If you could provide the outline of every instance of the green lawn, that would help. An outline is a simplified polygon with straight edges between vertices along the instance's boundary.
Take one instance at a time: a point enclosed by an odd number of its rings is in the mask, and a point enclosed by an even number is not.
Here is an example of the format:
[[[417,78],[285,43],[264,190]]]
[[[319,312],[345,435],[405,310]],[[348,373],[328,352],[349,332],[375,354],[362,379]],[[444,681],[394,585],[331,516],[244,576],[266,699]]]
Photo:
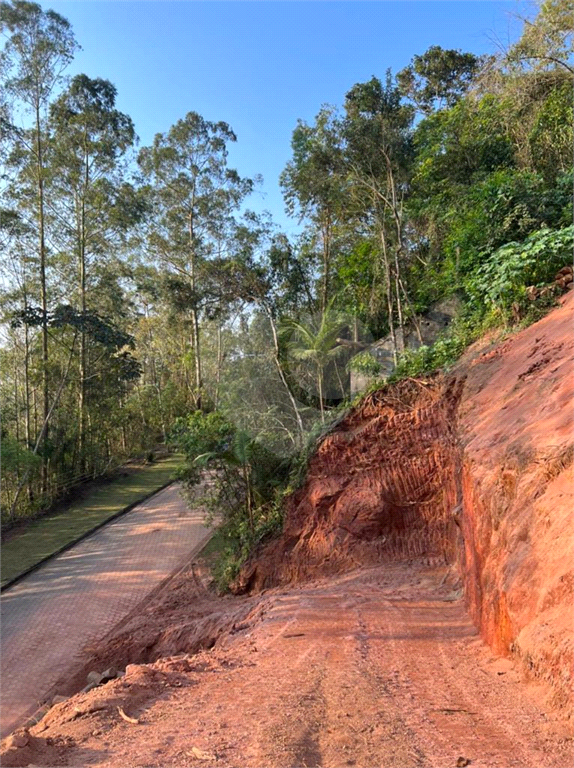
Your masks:
[[[48,556],[58,551],[66,545],[76,540],[122,510],[146,497],[169,482],[173,478],[175,469],[182,462],[182,456],[175,454],[144,467],[124,477],[120,477],[96,489],[83,499],[56,514],[34,521],[21,533],[2,545],[1,560],[1,584],[3,585],[24,572]]]

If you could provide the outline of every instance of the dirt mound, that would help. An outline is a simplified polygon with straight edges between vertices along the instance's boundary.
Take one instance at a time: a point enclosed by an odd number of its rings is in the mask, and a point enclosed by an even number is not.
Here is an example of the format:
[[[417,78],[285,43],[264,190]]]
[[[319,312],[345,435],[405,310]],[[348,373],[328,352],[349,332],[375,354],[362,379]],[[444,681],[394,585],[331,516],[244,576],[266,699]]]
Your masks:
[[[448,380],[408,381],[369,396],[328,435],[311,458],[305,483],[289,500],[283,533],[243,569],[235,586],[236,593],[254,592],[274,585],[295,583],[319,576],[344,572],[362,565],[422,556],[431,562],[458,562],[471,614],[484,637],[499,654],[516,653],[532,673],[552,681],[556,691],[556,703],[567,704],[573,698],[570,683],[573,657],[572,618],[574,544],[572,482],[573,335],[574,296],[571,292],[557,309],[537,323],[500,344],[484,349],[484,342],[470,350]]]
[[[194,654],[213,647],[220,637],[234,634],[238,627],[245,627],[256,619],[260,610],[259,601],[251,597],[236,599],[229,597],[217,597],[210,583],[209,567],[204,560],[192,562],[168,583],[163,584],[139,605],[106,636],[93,645],[85,648],[83,658],[73,676],[60,679],[49,694],[71,695],[85,687],[88,671],[99,671],[111,668],[122,671],[128,664],[143,664],[179,654]]]

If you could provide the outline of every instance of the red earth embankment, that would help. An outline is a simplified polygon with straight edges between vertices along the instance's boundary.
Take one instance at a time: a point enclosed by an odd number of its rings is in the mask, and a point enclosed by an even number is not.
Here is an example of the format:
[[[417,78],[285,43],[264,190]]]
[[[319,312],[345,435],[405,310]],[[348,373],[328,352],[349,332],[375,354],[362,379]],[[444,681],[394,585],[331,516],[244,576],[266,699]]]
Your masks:
[[[574,294],[567,295],[559,309],[491,351],[471,361],[459,413],[459,431],[464,458],[462,530],[465,550],[459,556],[470,613],[485,640],[499,653],[517,655],[527,668],[553,685],[557,705],[572,700],[573,630],[574,503],[573,492],[573,334]]]
[[[260,552],[258,558],[243,569],[235,589],[241,593],[347,571],[360,565],[418,557],[433,563],[455,562],[460,572],[470,613],[485,640],[501,655],[515,654],[529,671],[553,685],[555,705],[570,704],[573,651],[573,557],[574,553],[572,464],[574,439],[572,428],[574,294],[570,293],[556,310],[503,343],[485,350],[484,344],[471,349],[449,378],[406,382],[368,396],[321,443],[310,461],[304,485],[289,499],[283,535]]]

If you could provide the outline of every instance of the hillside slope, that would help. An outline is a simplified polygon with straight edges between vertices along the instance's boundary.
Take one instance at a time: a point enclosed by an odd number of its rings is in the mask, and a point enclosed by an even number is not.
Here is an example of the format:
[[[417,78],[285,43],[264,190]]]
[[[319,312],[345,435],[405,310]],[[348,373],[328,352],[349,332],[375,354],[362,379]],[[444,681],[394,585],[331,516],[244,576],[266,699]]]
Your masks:
[[[191,567],[89,652],[84,670],[127,666],[125,676],[54,706],[39,724],[2,742],[3,766],[51,765],[108,767],[149,766],[362,766],[442,768],[469,764],[485,768],[563,767],[574,762],[570,676],[572,665],[572,370],[574,293],[547,317],[501,344],[475,346],[446,380],[410,381],[367,397],[322,443],[310,462],[306,481],[290,500],[283,535],[266,546],[242,572],[235,597],[216,598]],[[80,677],[67,683],[77,691]]]
[[[572,462],[574,441],[573,423],[574,295],[571,291],[557,308],[540,321],[498,345],[479,344],[470,349],[447,380],[407,381],[368,396],[323,440],[310,462],[305,484],[290,498],[283,534],[243,570],[235,588],[241,593],[345,571],[361,564],[425,557],[427,561],[456,563],[461,574],[470,613],[483,636],[497,653],[518,655],[529,670],[554,684],[557,702],[571,701],[573,574],[574,551]]]

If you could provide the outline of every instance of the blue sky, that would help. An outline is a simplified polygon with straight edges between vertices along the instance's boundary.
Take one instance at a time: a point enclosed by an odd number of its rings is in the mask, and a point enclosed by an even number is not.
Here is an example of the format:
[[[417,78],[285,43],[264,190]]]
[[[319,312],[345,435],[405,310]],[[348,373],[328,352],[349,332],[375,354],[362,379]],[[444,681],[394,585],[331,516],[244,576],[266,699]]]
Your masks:
[[[296,222],[286,217],[277,178],[290,156],[290,138],[298,118],[311,122],[323,103],[341,105],[350,87],[375,75],[382,77],[389,66],[394,72],[408,64],[414,54],[423,53],[431,44],[481,53],[494,51],[497,44],[508,44],[520,28],[508,14],[532,11],[525,3],[471,0],[445,2],[405,0],[373,2],[253,2],[137,1],[76,0],[41,2],[42,8],[52,8],[70,20],[81,48],[68,72],[110,79],[118,88],[118,107],[133,118],[142,146],[150,143],[156,132],[163,132],[192,109],[212,121],[226,120],[239,138],[230,151],[230,163],[245,176],[264,175],[263,193],[250,201],[250,208],[270,210],[276,222],[290,234],[298,230]]]

